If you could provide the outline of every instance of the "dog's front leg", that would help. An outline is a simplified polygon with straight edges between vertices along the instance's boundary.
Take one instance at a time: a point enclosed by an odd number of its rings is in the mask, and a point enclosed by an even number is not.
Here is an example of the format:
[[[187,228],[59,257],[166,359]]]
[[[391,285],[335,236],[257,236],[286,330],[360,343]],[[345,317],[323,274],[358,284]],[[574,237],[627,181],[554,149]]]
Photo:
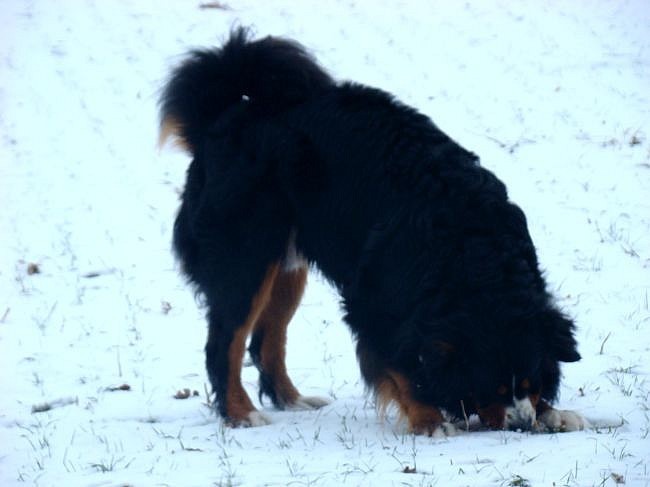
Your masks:
[[[538,429],[542,431],[559,432],[570,432],[583,430],[589,426],[588,421],[577,412],[568,410],[559,410],[554,408],[544,400],[540,400],[537,406],[537,421]]]

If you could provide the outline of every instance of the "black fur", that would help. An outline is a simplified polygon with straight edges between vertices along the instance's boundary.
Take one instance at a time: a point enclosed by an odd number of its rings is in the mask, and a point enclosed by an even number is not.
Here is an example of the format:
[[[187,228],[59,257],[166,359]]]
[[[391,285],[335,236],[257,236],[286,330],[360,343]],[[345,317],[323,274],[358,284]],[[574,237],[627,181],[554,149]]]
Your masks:
[[[244,30],[237,30],[222,48],[194,52],[173,74],[162,97],[162,117],[178,124],[180,135],[193,154],[174,234],[174,247],[190,279],[207,298],[209,333],[205,364],[223,416],[225,395],[225,352],[235,329],[241,325],[268,266],[284,259],[290,237],[295,232],[297,250],[328,277],[341,293],[347,323],[355,334],[363,378],[373,388],[390,368],[408,377],[415,399],[462,417],[461,399],[468,415],[491,403],[511,401],[496,394],[499,384],[512,385],[512,378],[528,378],[547,401],[556,399],[560,377],[559,363],[578,360],[572,322],[558,311],[546,289],[523,212],[509,200],[504,184],[480,164],[477,157],[446,136],[430,119],[382,91],[352,83],[335,83],[296,42],[273,38],[251,41]],[[262,381],[262,391],[274,400],[272,384]]]

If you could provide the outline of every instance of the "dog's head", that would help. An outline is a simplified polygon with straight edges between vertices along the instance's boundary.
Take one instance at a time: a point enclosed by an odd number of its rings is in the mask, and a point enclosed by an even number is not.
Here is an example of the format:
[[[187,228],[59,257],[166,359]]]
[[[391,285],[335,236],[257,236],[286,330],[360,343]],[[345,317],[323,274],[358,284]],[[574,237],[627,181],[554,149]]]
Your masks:
[[[457,418],[477,414],[485,425],[495,429],[530,430],[535,426],[538,406],[541,400],[551,402],[556,398],[560,379],[560,362],[573,362],[580,359],[572,332],[574,324],[554,309],[549,309],[497,329],[477,326],[449,326],[441,331],[437,326],[433,336],[421,338],[412,380],[418,399],[427,404],[442,407]]]

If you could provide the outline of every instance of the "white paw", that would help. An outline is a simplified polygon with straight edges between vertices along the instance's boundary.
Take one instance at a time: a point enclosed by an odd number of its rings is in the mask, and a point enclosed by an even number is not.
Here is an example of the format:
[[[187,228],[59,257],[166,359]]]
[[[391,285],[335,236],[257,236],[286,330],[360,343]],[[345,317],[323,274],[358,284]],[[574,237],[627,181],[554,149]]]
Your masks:
[[[255,427],[259,426],[263,426],[271,424],[271,420],[267,417],[258,411],[252,411],[248,416],[249,426]]]
[[[315,396],[299,396],[294,403],[286,405],[286,408],[290,410],[311,410],[318,409],[330,404],[329,400],[321,397]]]
[[[440,439],[445,438],[451,436],[455,436],[457,433],[456,427],[452,423],[448,422],[443,422],[440,426],[435,429],[431,435],[432,438]]]
[[[263,426],[271,424],[271,420],[257,410],[255,410],[250,412],[247,416],[242,419],[236,421],[234,420],[229,420],[228,423],[232,426],[236,428],[243,428]]]
[[[573,411],[567,410],[563,410],[549,409],[537,418],[539,426],[545,427],[549,430],[555,432],[569,432],[583,430],[590,425],[581,415]]]

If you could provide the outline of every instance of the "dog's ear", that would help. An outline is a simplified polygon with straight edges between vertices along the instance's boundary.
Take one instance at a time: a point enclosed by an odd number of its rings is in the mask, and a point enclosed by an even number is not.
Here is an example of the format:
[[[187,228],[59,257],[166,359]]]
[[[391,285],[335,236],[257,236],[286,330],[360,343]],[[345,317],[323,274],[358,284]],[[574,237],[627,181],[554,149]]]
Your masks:
[[[561,362],[575,362],[581,359],[581,357],[577,350],[577,343],[573,335],[573,331],[575,327],[574,323],[570,320],[562,316],[559,313],[551,317],[551,324],[548,336],[550,350],[554,357]]]

